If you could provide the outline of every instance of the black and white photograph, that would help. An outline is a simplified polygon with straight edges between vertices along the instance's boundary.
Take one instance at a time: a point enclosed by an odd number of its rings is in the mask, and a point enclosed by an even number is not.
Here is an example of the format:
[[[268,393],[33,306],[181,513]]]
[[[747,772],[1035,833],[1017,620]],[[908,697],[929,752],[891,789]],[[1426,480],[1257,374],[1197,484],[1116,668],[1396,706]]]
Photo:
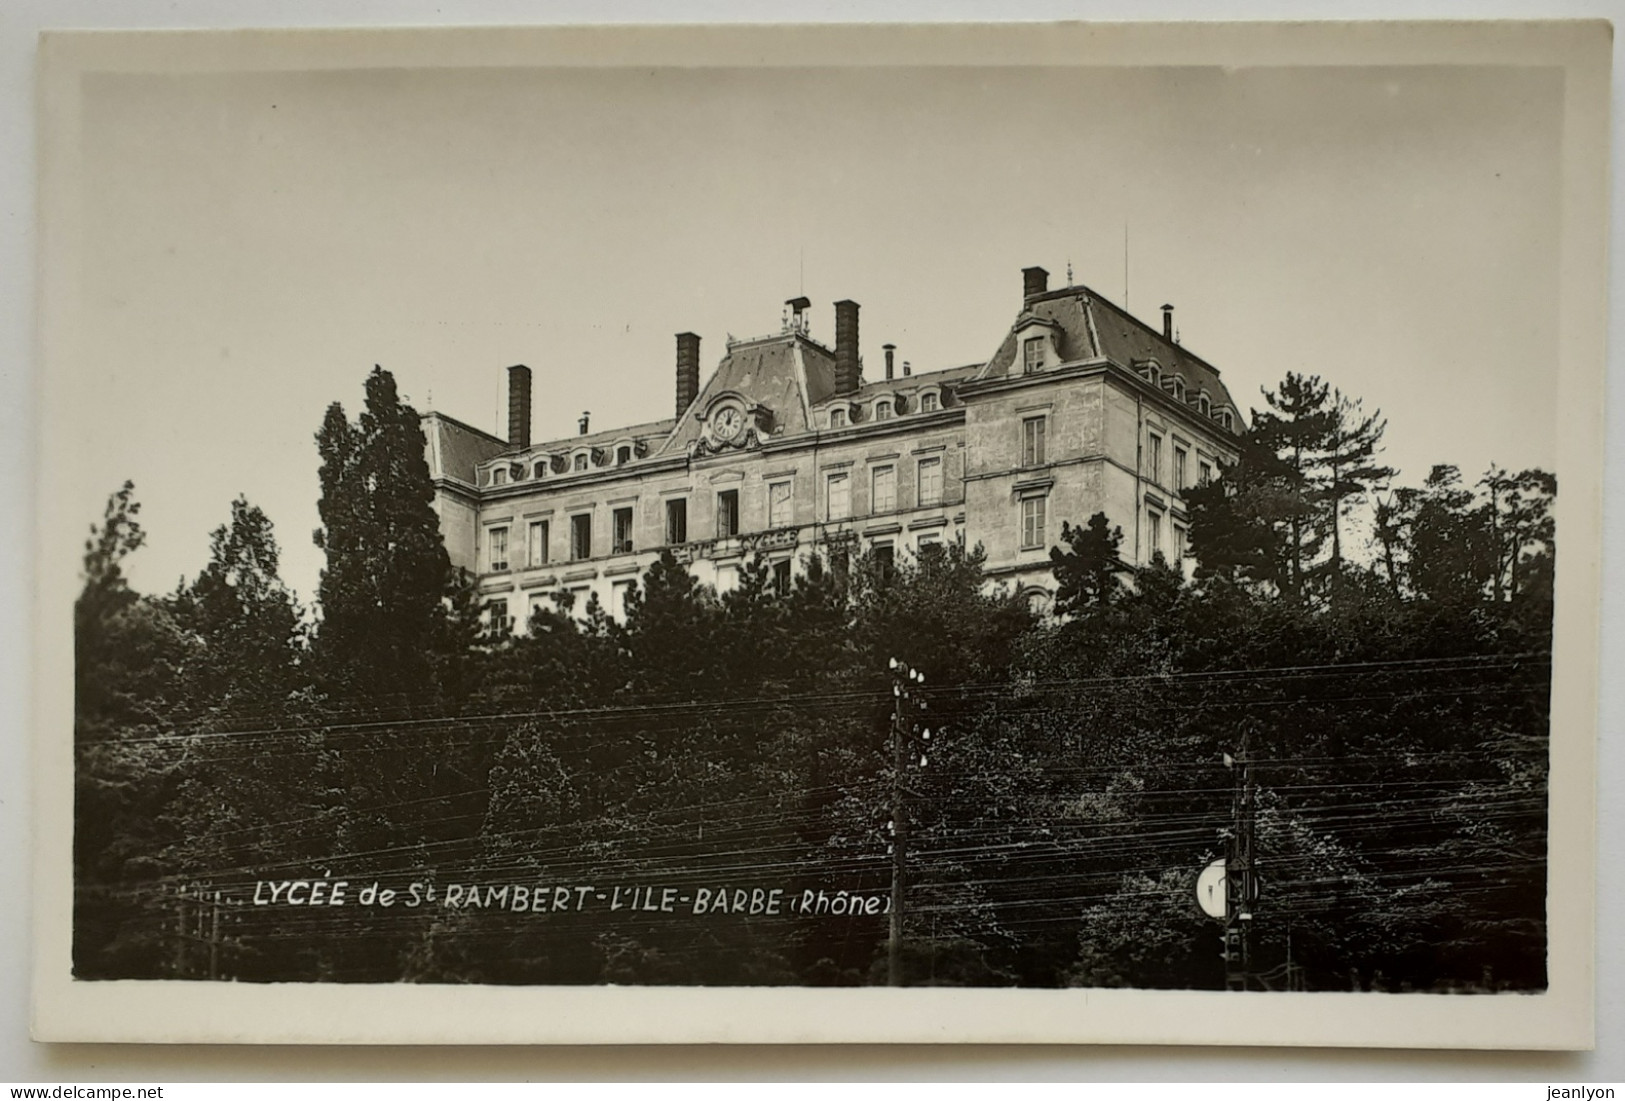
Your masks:
[[[1455,38],[1234,30],[1207,40],[1129,28],[756,29],[484,35],[55,36],[45,41],[39,661],[41,947],[36,1028],[55,1038],[503,1039],[612,1038],[620,1006],[664,1008],[630,1038],[853,1039],[880,1006],[904,1038],[1334,1044],[1580,1047],[1589,1041],[1605,144],[1607,26],[1495,23]],[[359,1009],[441,1004],[446,1015],[397,1029]]]

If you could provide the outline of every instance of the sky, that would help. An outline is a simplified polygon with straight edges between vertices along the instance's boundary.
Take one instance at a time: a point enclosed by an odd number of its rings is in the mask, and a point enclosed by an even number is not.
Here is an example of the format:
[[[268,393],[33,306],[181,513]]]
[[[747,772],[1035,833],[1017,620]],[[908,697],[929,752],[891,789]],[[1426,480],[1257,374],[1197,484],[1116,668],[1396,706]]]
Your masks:
[[[134,480],[149,543],[127,565],[138,590],[165,590],[206,563],[208,535],[242,493],[276,524],[286,580],[308,601],[318,581],[315,432],[330,401],[358,413],[364,377],[375,363],[392,370],[411,401],[505,436],[505,366],[525,362],[535,371],[535,440],[571,435],[584,409],[598,429],[671,415],[675,332],[700,333],[703,375],[722,357],[726,339],[776,332],[785,298],[809,296],[814,337],[832,343],[834,300],[861,302],[862,350],[872,377],[887,341],[920,372],[990,357],[1020,309],[1022,267],[1036,265],[1123,302],[1153,325],[1171,302],[1183,344],[1215,365],[1243,411],[1289,370],[1317,374],[1388,418],[1386,460],[1412,485],[1440,461],[1464,468],[1552,466],[1555,456],[1562,75],[1556,68],[1456,66],[1389,68],[358,69],[333,71],[91,75],[84,86],[81,282],[67,392],[86,445],[70,453],[72,495],[88,526],[124,479]]]

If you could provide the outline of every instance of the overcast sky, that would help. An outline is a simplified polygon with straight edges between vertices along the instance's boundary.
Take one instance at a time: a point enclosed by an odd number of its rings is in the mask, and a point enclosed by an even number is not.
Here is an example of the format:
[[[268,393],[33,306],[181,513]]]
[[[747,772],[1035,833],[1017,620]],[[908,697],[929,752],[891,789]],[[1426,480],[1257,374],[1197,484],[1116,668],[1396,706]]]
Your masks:
[[[1554,462],[1562,76],[1554,68],[1419,68],[402,70],[90,77],[83,102],[85,252],[73,421],[86,440],[70,479],[88,525],[124,478],[135,480],[150,543],[129,565],[138,589],[166,589],[207,561],[207,537],[241,492],[276,523],[288,582],[310,599],[318,576],[315,431],[329,401],[358,411],[362,380],[375,362],[393,371],[411,401],[505,435],[504,367],[521,361],[535,369],[535,439],[569,435],[583,409],[601,429],[671,415],[674,332],[697,331],[707,373],[727,339],[777,331],[782,301],[802,291],[813,300],[813,336],[832,341],[834,299],[860,301],[863,351],[872,377],[888,340],[920,371],[986,360],[1020,308],[1020,268],[1035,264],[1122,301],[1127,225],[1129,308],[1155,325],[1170,301],[1185,345],[1215,364],[1244,411],[1288,369],[1319,374],[1388,416],[1387,457],[1414,484],[1438,461],[1475,475],[1492,461],[1513,469]]]

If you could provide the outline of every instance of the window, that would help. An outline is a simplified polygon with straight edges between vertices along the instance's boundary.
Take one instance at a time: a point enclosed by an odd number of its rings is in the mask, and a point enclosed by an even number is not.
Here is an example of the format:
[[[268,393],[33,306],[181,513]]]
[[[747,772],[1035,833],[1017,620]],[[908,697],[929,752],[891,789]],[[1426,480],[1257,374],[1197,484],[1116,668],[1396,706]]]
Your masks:
[[[507,527],[494,527],[489,530],[488,538],[489,552],[489,567],[492,572],[505,571],[509,568],[508,555],[508,537],[509,531]]]
[[[493,468],[491,472],[490,484],[495,485],[502,485],[508,483],[508,469],[504,467]]]
[[[1204,394],[1198,396],[1198,407],[1201,414],[1205,416],[1211,415],[1211,406],[1210,399]]]
[[[499,599],[490,601],[486,606],[486,617],[488,630],[491,636],[498,637],[511,634],[513,630],[513,625],[508,613],[508,606],[506,600]]]
[[[922,557],[929,553],[939,553],[942,547],[939,534],[935,532],[929,532],[919,535],[917,541],[917,553]]]
[[[1162,515],[1155,511],[1148,511],[1148,543],[1150,554],[1154,556],[1162,552]]]
[[[928,457],[920,460],[918,464],[917,499],[919,506],[935,505],[940,502],[942,493],[942,461],[940,457]]]
[[[1047,506],[1047,499],[1043,497],[1032,497],[1021,500],[1021,549],[1038,549],[1045,545],[1045,530]]]
[[[891,542],[877,542],[872,547],[872,556],[878,568],[879,575],[883,582],[891,580],[895,572],[895,548]]]
[[[889,465],[874,467],[871,474],[872,480],[871,513],[881,513],[894,511],[896,507],[896,489],[895,468]]]
[[[1043,465],[1046,461],[1046,417],[1042,416],[1026,417],[1022,423],[1022,466],[1029,467]]]
[[[1187,532],[1185,527],[1175,524],[1173,528],[1174,540],[1174,550],[1176,559],[1181,559],[1186,555],[1187,541]]]
[[[533,478],[540,479],[544,477],[547,471],[548,463],[546,460],[536,461],[533,467]]]
[[[1187,453],[1185,449],[1177,447],[1174,450],[1174,489],[1181,492],[1186,486],[1186,467]]]
[[[617,465],[625,464],[631,461],[632,455],[632,447],[625,445],[621,445],[616,452],[616,461]]]
[[[632,528],[633,522],[633,510],[630,506],[614,509],[612,516],[612,553],[618,554],[629,553],[633,550]]]
[[[1041,335],[1025,339],[1023,346],[1023,355],[1024,373],[1029,374],[1037,372],[1043,367],[1044,359],[1044,339]]]
[[[717,538],[725,538],[737,535],[739,530],[739,502],[737,488],[718,492],[717,499]]]
[[[575,455],[573,462],[573,470],[578,471],[584,471],[588,469],[588,456],[584,453]]]
[[[666,543],[672,545],[687,543],[687,517],[686,498],[669,499],[665,504],[666,518]]]
[[[768,484],[768,528],[777,528],[789,525],[792,521],[792,483],[787,480]]]
[[[845,409],[838,408],[830,410],[830,428],[841,428],[847,426],[847,412]]]
[[[612,587],[611,614],[616,618],[624,622],[628,613],[628,599],[634,583],[632,579],[614,581]]]
[[[1147,478],[1154,483],[1160,483],[1161,475],[1161,450],[1162,440],[1160,436],[1153,434],[1148,434],[1146,474]]]
[[[1220,421],[1225,428],[1233,430],[1234,425],[1233,414],[1228,409],[1219,413]]]
[[[935,393],[927,393],[921,396],[921,412],[932,412],[939,410],[939,396]]]
[[[774,589],[781,597],[790,594],[792,580],[792,561],[788,558],[772,564],[772,584]]]
[[[548,562],[549,546],[549,522],[545,520],[530,521],[528,528],[528,564],[533,567],[544,565]]]
[[[590,513],[582,513],[571,516],[571,560],[580,560],[590,558],[592,554],[592,518]]]
[[[1213,472],[1212,465],[1206,461],[1199,462],[1199,484],[1204,485],[1208,484],[1212,480]]]
[[[527,620],[527,629],[534,630],[533,624],[537,616],[553,609],[548,609],[548,603],[552,601],[552,597],[547,594],[532,594],[529,599],[529,612]]]
[[[879,421],[891,419],[893,415],[893,403],[890,401],[883,401],[876,404],[875,420]]]
[[[845,472],[828,474],[826,485],[826,521],[835,521],[847,519],[851,515],[850,494],[850,476]]]
[[[1185,387],[1182,378],[1176,376],[1172,381],[1172,392],[1176,400],[1183,401],[1185,397]]]

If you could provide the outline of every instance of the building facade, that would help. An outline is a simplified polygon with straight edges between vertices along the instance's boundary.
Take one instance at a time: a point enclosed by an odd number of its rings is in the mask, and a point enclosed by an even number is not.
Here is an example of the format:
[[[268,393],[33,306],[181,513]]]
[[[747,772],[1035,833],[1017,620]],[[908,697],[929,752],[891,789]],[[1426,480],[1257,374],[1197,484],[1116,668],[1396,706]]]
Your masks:
[[[621,616],[629,587],[665,549],[721,592],[737,583],[740,568],[759,552],[784,584],[808,554],[836,545],[896,558],[942,542],[984,548],[986,575],[1044,602],[1053,586],[1048,554],[1065,520],[1078,525],[1099,510],[1124,532],[1122,555],[1131,564],[1183,557],[1186,521],[1181,494],[1234,458],[1242,420],[1215,368],[1179,345],[1167,305],[1158,331],[1081,285],[1051,291],[1043,268],[1028,268],[1015,321],[989,360],[919,373],[883,344],[880,378],[865,379],[856,302],[836,302],[834,347],[810,338],[807,298],[787,301],[780,333],[730,342],[702,386],[700,338],[691,332],[676,336],[674,418],[594,432],[583,416],[578,436],[535,444],[530,438],[531,376],[527,366],[509,367],[509,438],[504,440],[433,411],[423,415],[435,503],[452,563],[475,573],[495,630],[522,630],[531,612],[568,592],[578,613],[593,593],[611,615]]]

